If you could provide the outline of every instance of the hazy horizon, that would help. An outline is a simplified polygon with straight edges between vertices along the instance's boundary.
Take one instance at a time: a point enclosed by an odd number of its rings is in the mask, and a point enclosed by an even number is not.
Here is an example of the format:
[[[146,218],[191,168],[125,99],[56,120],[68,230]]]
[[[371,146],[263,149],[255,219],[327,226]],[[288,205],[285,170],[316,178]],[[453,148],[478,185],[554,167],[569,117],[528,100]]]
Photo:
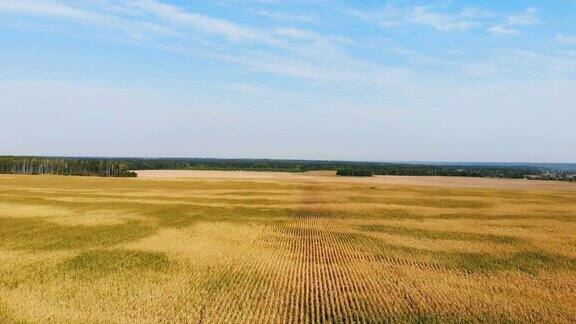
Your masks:
[[[293,161],[346,162],[371,163],[409,164],[451,165],[456,165],[460,164],[467,165],[478,165],[482,164],[489,165],[566,165],[576,166],[576,162],[543,162],[521,161],[438,161],[416,160],[353,160],[331,159],[286,158],[252,157],[229,157],[175,156],[109,156],[87,155],[82,156],[78,155],[49,155],[27,154],[22,155],[0,154],[0,157],[6,156],[25,157],[34,157],[82,159],[82,158],[91,159],[189,159],[194,160],[198,159],[215,160],[262,160]]]
[[[0,0],[0,155],[251,158],[362,161],[542,163],[574,163],[576,159],[576,39],[576,4],[573,0],[533,1],[295,1],[223,0],[208,2],[173,0],[19,0]]]

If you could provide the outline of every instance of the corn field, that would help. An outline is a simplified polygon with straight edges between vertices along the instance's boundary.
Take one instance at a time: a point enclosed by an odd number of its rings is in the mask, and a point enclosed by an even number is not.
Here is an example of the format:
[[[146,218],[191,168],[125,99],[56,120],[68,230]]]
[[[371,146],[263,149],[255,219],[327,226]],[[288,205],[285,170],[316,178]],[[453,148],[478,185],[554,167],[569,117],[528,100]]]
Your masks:
[[[281,173],[267,177],[224,178],[207,176],[192,178],[92,178],[84,177],[0,175],[0,322],[186,322],[209,323],[429,322],[576,322],[576,186],[533,186],[521,188],[399,184],[387,182],[378,177],[366,179],[348,179],[319,175],[292,176]]]

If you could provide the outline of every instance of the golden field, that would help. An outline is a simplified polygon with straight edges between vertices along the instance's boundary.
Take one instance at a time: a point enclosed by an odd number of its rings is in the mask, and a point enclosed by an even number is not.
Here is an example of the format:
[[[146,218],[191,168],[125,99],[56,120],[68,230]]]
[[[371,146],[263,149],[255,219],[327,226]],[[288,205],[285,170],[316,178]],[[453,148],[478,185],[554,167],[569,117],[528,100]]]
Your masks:
[[[336,177],[326,173],[303,174],[191,171],[147,171],[137,179],[0,175],[0,322],[365,322],[576,322],[576,184],[485,179],[381,177],[355,179]]]

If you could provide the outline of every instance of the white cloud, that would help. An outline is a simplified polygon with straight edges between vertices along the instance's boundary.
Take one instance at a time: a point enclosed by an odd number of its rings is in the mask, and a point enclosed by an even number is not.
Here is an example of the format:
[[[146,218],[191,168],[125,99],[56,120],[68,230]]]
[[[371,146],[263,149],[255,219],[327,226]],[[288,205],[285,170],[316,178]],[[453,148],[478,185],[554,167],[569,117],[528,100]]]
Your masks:
[[[116,15],[109,10],[97,11],[90,8],[83,8],[72,6],[64,2],[49,1],[43,0],[22,0],[17,2],[8,0],[0,0],[0,12],[5,12],[10,14],[48,17],[56,19],[61,19],[88,26],[99,28],[106,31],[119,31],[132,40],[142,40],[159,36],[175,36],[177,32],[159,24],[147,21],[127,18]],[[41,25],[38,23],[36,29]]]
[[[154,0],[132,0],[126,1],[104,0],[87,3],[76,3],[77,7],[69,5],[64,2],[56,2],[44,0],[22,0],[16,3],[8,0],[0,0],[0,11],[26,15],[39,15],[61,20],[90,25],[111,33],[121,31],[128,35],[131,40],[148,40],[149,45],[168,50],[206,59],[226,62],[241,65],[250,69],[306,79],[327,80],[329,75],[339,74],[339,69],[327,66],[319,68],[317,59],[329,55],[340,55],[339,59],[344,62],[350,59],[340,51],[340,47],[350,42],[346,38],[328,36],[303,29],[287,28],[272,30],[263,30],[192,12]],[[227,42],[208,37],[221,35]],[[257,52],[249,47],[253,45],[261,47]],[[237,42],[248,42],[252,44],[246,46]],[[268,52],[276,53],[271,56]]]
[[[479,60],[473,64],[465,58],[472,55],[461,48],[452,53],[417,55],[409,48],[377,42],[372,38],[368,40],[335,36],[307,29],[270,26],[266,29],[205,15],[156,0],[109,0],[87,1],[23,0],[16,2],[8,0],[0,0],[0,11],[32,15],[42,15],[96,26],[111,33],[127,34],[133,39],[143,39],[146,44],[155,48],[180,53],[193,58],[232,65],[247,70],[292,77],[318,83],[340,85],[360,84],[367,87],[380,86],[401,78],[414,76],[410,70],[414,64],[421,67],[444,68],[453,72],[486,76],[500,75],[501,71],[513,71],[502,64]],[[519,14],[507,16],[469,7],[461,11],[443,11],[429,7],[397,7],[388,3],[383,9],[371,12],[358,10],[349,12],[356,17],[387,26],[422,26],[443,32],[455,32],[476,29],[484,30],[492,34],[513,36],[521,33],[521,26],[535,21],[537,10],[529,8]],[[534,65],[541,67],[539,72],[567,74],[574,72],[574,66],[567,57],[551,61],[542,56],[529,59]],[[399,62],[389,63],[375,56],[384,53],[388,55],[395,51],[392,55],[402,55],[410,63]],[[559,42],[574,43],[574,37],[560,34],[556,38]],[[366,49],[369,54],[363,57],[356,54],[358,48]],[[530,71],[534,68],[523,67],[515,72]],[[557,53],[550,53],[550,57],[558,57]]]
[[[514,14],[507,17],[507,24],[510,25],[518,26],[531,25],[537,24],[539,22],[539,18],[537,17],[538,11],[534,8],[527,8],[527,9],[520,13]]]
[[[87,22],[109,23],[111,19],[109,16],[97,13],[87,10],[78,9],[61,3],[49,1],[27,0],[16,1],[8,0],[0,0],[0,11],[15,13],[21,13],[35,15],[55,16],[58,17],[72,19]]]
[[[537,17],[538,11],[534,8],[528,8],[523,11],[519,13],[508,15],[503,23],[497,24],[492,26],[487,29],[488,32],[495,35],[512,36],[520,34],[520,33],[515,27],[534,25],[539,22],[539,18]]]
[[[133,0],[126,3],[132,8],[143,11],[149,14],[152,14],[170,23],[175,24],[186,25],[210,34],[214,34],[219,35],[231,40],[262,40],[266,38],[266,34],[258,30],[237,24],[226,20],[214,18],[196,13],[182,10],[178,7],[153,0]]]
[[[156,34],[179,34],[178,26],[189,27],[207,34],[218,35],[232,41],[247,40],[266,41],[268,36],[265,32],[237,24],[226,20],[214,18],[196,13],[182,10],[178,7],[162,3],[155,0],[136,0],[120,1],[116,0],[104,1],[95,1],[86,5],[85,3],[76,3],[76,7],[61,1],[35,0],[22,0],[18,1],[6,0],[0,0],[0,11],[19,14],[38,15],[73,20],[80,23],[96,25],[105,29],[115,28]],[[152,23],[145,17],[151,15],[162,20],[157,23]],[[85,4],[85,8],[79,5]]]
[[[416,7],[411,9],[405,18],[407,22],[431,27],[437,30],[445,32],[456,31],[463,31],[468,30],[476,26],[477,24],[469,20],[458,15],[451,15],[446,13],[434,12],[425,7]]]
[[[368,11],[363,11],[355,9],[351,9],[347,11],[349,15],[363,20],[370,21],[387,28],[395,28],[410,25],[415,25],[426,26],[438,31],[447,32],[462,32],[481,28],[495,35],[516,35],[520,33],[517,29],[523,26],[536,25],[539,21],[538,14],[538,10],[534,8],[528,8],[520,12],[514,14],[498,13],[491,11],[473,7],[469,7],[457,12],[436,9],[429,6],[416,6],[398,7],[389,1],[385,6],[378,10]]]
[[[490,33],[498,35],[506,35],[510,36],[517,35],[518,33],[518,31],[504,25],[496,25],[487,29]]]
[[[420,6],[406,7],[400,8],[389,3],[380,10],[372,11],[364,11],[353,9],[346,11],[349,15],[360,19],[373,22],[384,27],[390,28],[411,25],[417,25],[429,27],[435,30],[444,32],[463,31],[469,30],[478,26],[478,23],[471,18],[477,18],[482,13],[479,11],[474,11],[470,9],[457,13],[444,12],[433,10],[429,7]]]
[[[497,16],[497,14],[491,11],[477,8],[473,7],[467,7],[458,15],[465,18],[474,19],[480,19],[493,18],[493,17]]]
[[[302,44],[307,41],[312,43],[305,43],[307,47],[314,46],[318,47],[319,46],[323,48],[324,50],[328,48],[333,48],[336,46],[344,44],[352,44],[353,40],[344,37],[325,35],[314,32],[309,30],[296,28],[280,28],[275,31],[274,34],[283,37],[284,40],[294,40],[299,42]]]
[[[565,44],[576,44],[576,35],[572,35],[558,34],[555,38],[557,42]]]
[[[308,23],[315,23],[317,19],[310,15],[294,14],[265,10],[251,10],[250,12],[257,15],[273,19],[279,19],[293,21]]]

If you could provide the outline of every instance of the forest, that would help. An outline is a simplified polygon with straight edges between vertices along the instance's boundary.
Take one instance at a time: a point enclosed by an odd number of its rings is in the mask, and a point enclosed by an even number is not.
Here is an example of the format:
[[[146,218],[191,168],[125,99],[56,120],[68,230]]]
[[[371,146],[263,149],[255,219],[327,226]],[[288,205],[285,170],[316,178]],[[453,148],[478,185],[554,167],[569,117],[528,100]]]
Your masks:
[[[0,156],[0,173],[9,174],[41,174],[122,177],[133,177],[137,175],[131,170],[231,170],[301,172],[323,170],[336,170],[341,175],[399,175],[432,176],[498,177],[505,178],[524,178],[530,176],[539,176],[554,170],[549,166],[482,164],[429,164],[335,161],[293,160],[255,159],[223,159],[201,158],[107,158],[87,157],[83,158],[63,157],[7,156]]]
[[[65,175],[90,176],[117,177],[135,177],[136,173],[132,172],[130,164],[125,161],[114,159],[80,158],[41,157],[6,157],[0,157],[0,173],[7,174],[32,174],[37,175],[42,174]]]
[[[367,169],[352,169],[348,168],[346,169],[338,169],[336,174],[339,176],[343,176],[362,177],[370,177],[373,175],[371,171]]]

